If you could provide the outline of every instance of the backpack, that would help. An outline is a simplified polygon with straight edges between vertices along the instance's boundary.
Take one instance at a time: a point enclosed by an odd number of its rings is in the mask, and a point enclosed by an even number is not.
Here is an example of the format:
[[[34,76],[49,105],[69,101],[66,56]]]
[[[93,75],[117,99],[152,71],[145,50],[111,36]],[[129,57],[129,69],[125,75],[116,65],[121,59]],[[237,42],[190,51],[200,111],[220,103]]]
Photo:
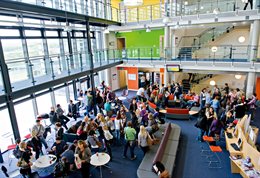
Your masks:
[[[21,158],[21,150],[20,152],[19,147],[18,144],[14,150],[13,151],[13,155],[16,156],[14,157],[18,159]]]

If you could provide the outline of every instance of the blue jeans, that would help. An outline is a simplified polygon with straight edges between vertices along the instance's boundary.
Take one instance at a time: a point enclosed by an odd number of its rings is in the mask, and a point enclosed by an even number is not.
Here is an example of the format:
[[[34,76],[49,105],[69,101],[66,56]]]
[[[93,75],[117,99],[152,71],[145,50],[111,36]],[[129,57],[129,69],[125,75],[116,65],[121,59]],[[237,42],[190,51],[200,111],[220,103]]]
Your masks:
[[[201,129],[199,131],[198,139],[199,141],[203,141],[203,137],[205,133],[205,130]]]
[[[39,138],[41,142],[45,147],[47,150],[48,146],[47,143],[43,136],[40,136]]]
[[[127,153],[128,147],[130,147],[130,152],[131,158],[134,158],[135,154],[134,156],[135,141],[136,140],[132,141],[129,141],[125,140],[126,144],[125,142],[124,151],[124,152],[123,156],[127,157],[126,156]]]
[[[119,144],[120,138],[120,130],[115,130],[115,133],[116,143]]]

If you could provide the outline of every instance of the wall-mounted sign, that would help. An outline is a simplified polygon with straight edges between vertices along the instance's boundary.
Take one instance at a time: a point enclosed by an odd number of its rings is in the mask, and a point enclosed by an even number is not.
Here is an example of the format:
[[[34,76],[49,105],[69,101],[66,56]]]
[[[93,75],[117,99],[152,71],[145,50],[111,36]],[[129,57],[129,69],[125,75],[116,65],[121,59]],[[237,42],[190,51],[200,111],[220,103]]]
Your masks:
[[[167,72],[179,72],[180,70],[180,65],[169,64],[171,65],[166,65]]]
[[[136,74],[128,74],[128,80],[136,80]]]
[[[117,78],[117,74],[112,74],[112,80],[116,80]]]

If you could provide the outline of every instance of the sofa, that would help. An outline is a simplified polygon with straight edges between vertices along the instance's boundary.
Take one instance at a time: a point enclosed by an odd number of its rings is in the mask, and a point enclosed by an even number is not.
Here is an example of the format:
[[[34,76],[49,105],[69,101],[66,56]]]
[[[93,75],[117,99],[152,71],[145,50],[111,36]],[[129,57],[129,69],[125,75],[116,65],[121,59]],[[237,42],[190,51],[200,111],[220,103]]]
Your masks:
[[[181,129],[178,125],[169,123],[162,126],[161,126],[159,131],[157,132],[156,133],[156,137],[160,139],[160,144],[154,145],[151,146],[149,151],[146,153],[141,163],[138,168],[137,173],[138,178],[158,178],[158,175],[157,175],[152,171],[152,167],[155,162],[160,161],[164,165],[166,169],[169,173],[171,178],[173,171],[178,148],[181,130]],[[164,133],[164,135],[161,134]]]
[[[165,117],[171,119],[189,119],[189,109],[175,108],[166,108],[166,110]]]

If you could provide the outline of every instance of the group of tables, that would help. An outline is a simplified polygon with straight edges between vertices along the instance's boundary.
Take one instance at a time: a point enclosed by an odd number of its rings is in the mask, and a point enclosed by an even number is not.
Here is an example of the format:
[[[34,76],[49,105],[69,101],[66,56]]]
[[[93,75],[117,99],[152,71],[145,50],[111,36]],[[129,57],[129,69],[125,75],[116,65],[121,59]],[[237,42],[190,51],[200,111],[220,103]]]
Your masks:
[[[53,173],[54,171],[55,164],[57,161],[57,157],[54,155],[50,155],[50,154],[48,155],[44,155],[40,157],[33,163],[32,167],[31,167],[33,171],[37,171],[39,175],[39,176],[44,177],[49,175]],[[91,156],[90,164],[96,168],[99,167],[100,172],[100,176],[101,178],[103,177],[102,172],[102,166],[104,166],[108,168],[110,168],[110,167],[106,165],[110,160],[110,156],[107,153],[101,152],[97,153],[96,153]],[[19,175],[20,173],[19,171],[15,171],[10,174],[11,177],[15,177]],[[112,174],[112,171],[111,172]]]

